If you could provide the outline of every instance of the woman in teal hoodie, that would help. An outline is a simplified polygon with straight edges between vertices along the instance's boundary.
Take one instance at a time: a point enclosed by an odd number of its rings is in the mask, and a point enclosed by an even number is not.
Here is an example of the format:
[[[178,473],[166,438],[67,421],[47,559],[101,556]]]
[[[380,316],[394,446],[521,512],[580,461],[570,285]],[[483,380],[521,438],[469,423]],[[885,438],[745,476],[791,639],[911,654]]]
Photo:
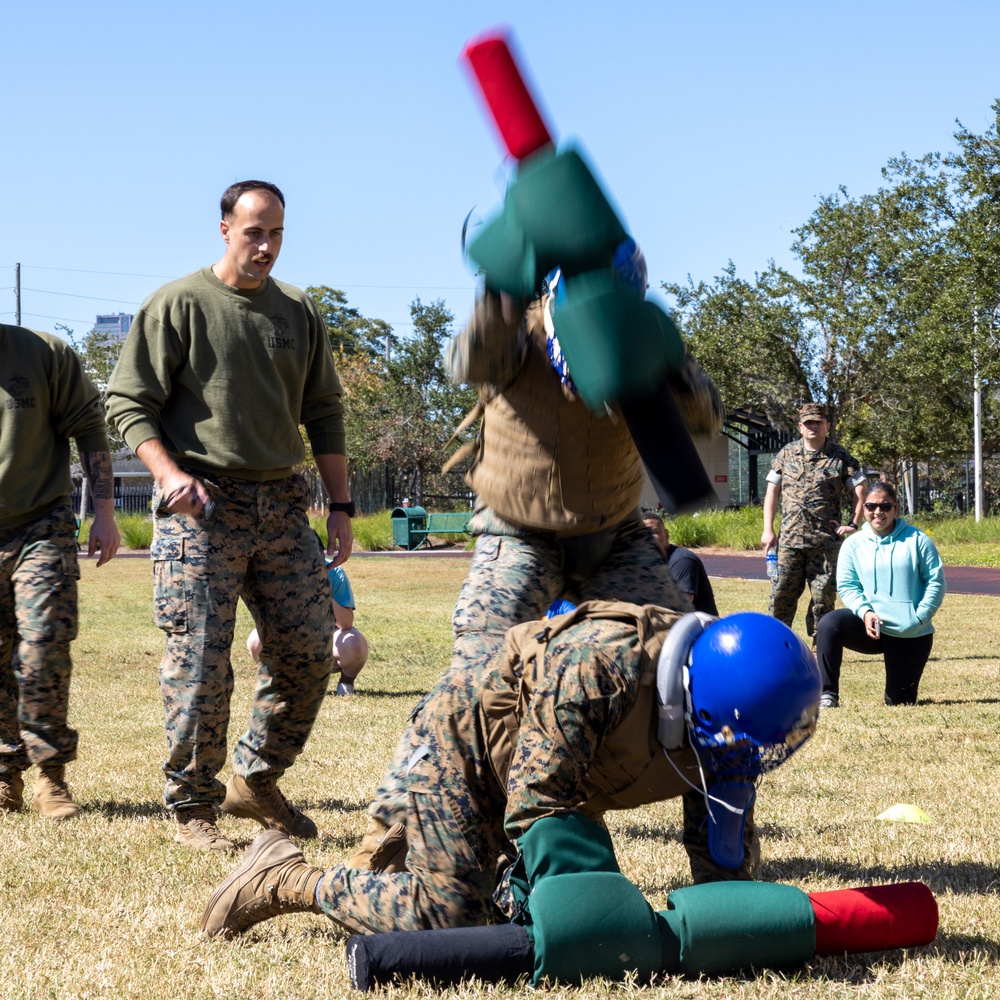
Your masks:
[[[874,482],[868,487],[864,502],[865,526],[846,540],[840,550],[837,566],[838,595],[845,606],[823,616],[816,631],[817,652],[823,684],[820,708],[833,708],[839,705],[839,679],[844,647],[865,654],[883,654],[886,673],[884,701],[886,705],[916,704],[919,681],[932,649],[934,627],[930,621],[944,599],[945,581],[941,559],[929,536],[897,516],[898,500],[895,488],[886,482]]]

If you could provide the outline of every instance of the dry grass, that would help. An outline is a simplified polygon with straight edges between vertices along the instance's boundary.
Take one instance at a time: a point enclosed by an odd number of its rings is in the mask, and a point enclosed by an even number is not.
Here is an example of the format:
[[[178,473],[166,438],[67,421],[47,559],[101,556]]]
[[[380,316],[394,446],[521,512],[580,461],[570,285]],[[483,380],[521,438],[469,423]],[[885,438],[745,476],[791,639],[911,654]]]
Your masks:
[[[0,818],[0,996],[7,998],[304,998],[350,996],[342,939],[323,919],[307,914],[269,922],[235,942],[205,941],[196,928],[209,893],[236,863],[235,858],[194,855],[174,843],[161,806],[163,741],[156,673],[163,640],[151,622],[149,565],[146,559],[119,559],[100,570],[85,564],[71,716],[81,735],[80,760],[70,768],[70,781],[86,811],[77,822],[54,826],[29,811]],[[1000,996],[1000,873],[1000,804],[997,735],[1000,700],[1000,604],[994,598],[952,596],[940,612],[938,637],[918,707],[889,710],[881,705],[881,670],[871,660],[847,659],[842,686],[843,708],[825,713],[818,735],[791,763],[766,780],[759,797],[766,877],[813,890],[920,877],[936,891],[941,911],[940,937],[928,948],[817,961],[798,971],[695,981],[672,978],[648,988],[597,982],[550,995],[580,997],[746,998],[765,1000],[788,997],[954,998]],[[465,559],[369,558],[350,562],[361,624],[374,651],[354,699],[328,699],[306,752],[283,782],[291,798],[309,809],[320,825],[321,839],[307,847],[307,858],[321,864],[342,860],[364,825],[363,813],[412,704],[448,661],[450,610],[467,566]],[[671,802],[609,819],[623,869],[659,907],[673,888],[686,884],[689,872],[680,842],[680,805]],[[253,673],[241,646],[251,623],[244,611],[238,624],[233,739],[246,719]],[[764,608],[764,582],[715,581],[721,609]],[[934,821],[924,826],[878,823],[873,817],[897,801],[919,804]],[[470,985],[449,992],[463,998],[526,995],[526,989]],[[224,819],[223,828],[245,846],[257,832],[250,821]],[[437,995],[421,983],[385,993],[393,998]]]

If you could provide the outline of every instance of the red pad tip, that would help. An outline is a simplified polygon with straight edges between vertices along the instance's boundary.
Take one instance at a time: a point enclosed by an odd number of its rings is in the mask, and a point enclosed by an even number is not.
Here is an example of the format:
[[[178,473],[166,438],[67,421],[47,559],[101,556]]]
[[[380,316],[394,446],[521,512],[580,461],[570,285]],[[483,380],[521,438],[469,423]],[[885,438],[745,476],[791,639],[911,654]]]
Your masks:
[[[816,956],[884,950],[925,945],[934,941],[938,926],[938,910],[935,898],[929,887],[919,881],[896,884],[812,893],[808,894],[815,914],[816,938]]]
[[[469,43],[462,52],[462,57],[472,72],[508,152],[517,160],[525,158],[553,141],[514,57],[510,41],[503,32],[480,37]]]

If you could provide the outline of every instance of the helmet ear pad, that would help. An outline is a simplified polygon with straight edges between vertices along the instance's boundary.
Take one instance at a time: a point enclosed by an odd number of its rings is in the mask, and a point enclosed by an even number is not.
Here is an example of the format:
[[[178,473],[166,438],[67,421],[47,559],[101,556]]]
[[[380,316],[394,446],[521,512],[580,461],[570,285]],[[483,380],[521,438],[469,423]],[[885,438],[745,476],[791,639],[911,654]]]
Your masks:
[[[718,619],[704,613],[697,612],[684,615],[672,626],[662,646],[657,666],[658,728],[658,740],[666,750],[678,750],[683,745],[686,729],[687,688],[685,674],[692,646],[707,626]]]

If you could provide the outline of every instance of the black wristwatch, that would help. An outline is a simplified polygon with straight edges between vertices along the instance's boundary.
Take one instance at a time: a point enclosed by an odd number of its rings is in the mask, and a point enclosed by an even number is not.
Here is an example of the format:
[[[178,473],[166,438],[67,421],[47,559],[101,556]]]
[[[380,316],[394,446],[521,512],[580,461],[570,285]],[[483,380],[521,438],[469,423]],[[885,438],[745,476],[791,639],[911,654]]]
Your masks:
[[[857,525],[854,520],[852,520],[848,523],[848,527],[849,527],[853,530],[857,530]]]
[[[346,502],[333,502],[329,503],[328,509],[330,513],[337,512],[346,512],[349,518],[355,518],[356,509],[354,501]]]

